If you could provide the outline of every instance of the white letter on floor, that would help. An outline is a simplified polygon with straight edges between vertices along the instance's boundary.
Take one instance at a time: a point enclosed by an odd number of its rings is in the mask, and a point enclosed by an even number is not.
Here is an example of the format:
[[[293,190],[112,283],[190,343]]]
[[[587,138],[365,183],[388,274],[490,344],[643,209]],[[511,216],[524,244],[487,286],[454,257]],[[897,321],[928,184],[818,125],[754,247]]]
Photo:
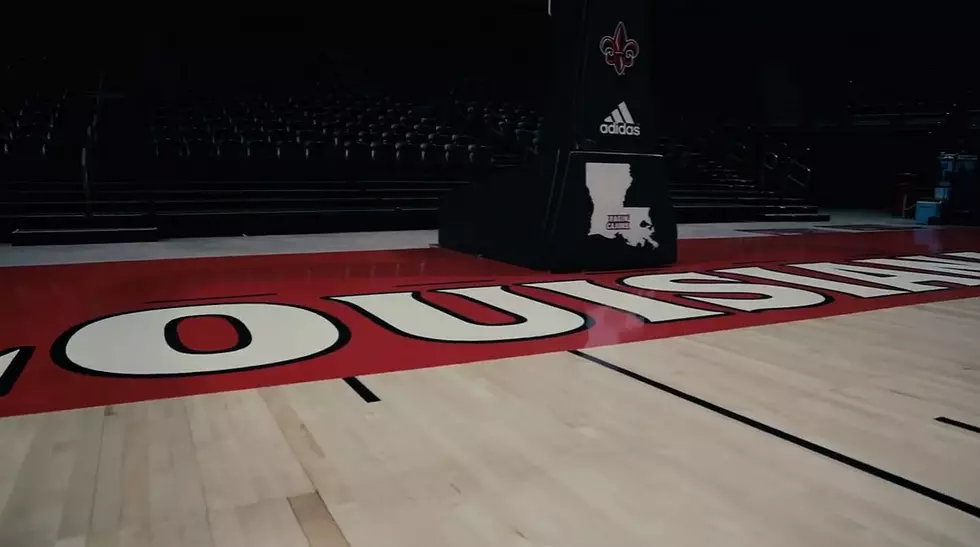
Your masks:
[[[771,285],[748,283],[702,273],[691,272],[644,275],[629,277],[621,281],[626,285],[642,289],[683,294],[686,298],[744,311],[756,311],[797,308],[822,304],[828,300],[824,295],[806,290]],[[685,296],[692,293],[740,293],[762,295],[766,297],[761,299],[745,299]]]
[[[739,268],[717,270],[722,273],[732,273],[787,283],[828,290],[856,296],[863,298],[873,298],[877,297],[904,294],[904,292],[895,290],[870,287],[793,274],[756,267]]]
[[[430,340],[452,342],[497,342],[550,337],[574,331],[586,326],[584,318],[578,314],[505,290],[499,286],[439,290],[435,292],[462,296],[517,317],[516,321],[509,324],[479,324],[441,309],[421,300],[412,292],[374,294],[328,298],[351,304],[395,331],[406,335]]]
[[[922,284],[929,282],[944,282],[968,286],[973,286],[980,284],[979,280],[928,273],[920,273],[856,265],[821,262],[823,263],[795,264],[790,267],[805,269],[829,275],[842,277],[895,288],[911,292],[925,292],[947,289],[944,287]]]
[[[597,285],[585,280],[570,280],[553,282],[531,283],[525,286],[552,291],[586,301],[631,313],[636,315],[651,323],[658,323],[692,318],[722,315],[722,312],[704,310],[683,306]]]
[[[226,371],[296,361],[328,351],[341,340],[338,328],[324,316],[307,309],[279,304],[230,303],[145,310],[103,318],[82,327],[67,340],[64,349],[64,357],[76,366],[101,373],[127,375],[169,375]],[[248,342],[228,351],[185,352],[169,343],[164,331],[173,330],[178,321],[198,316],[226,316],[247,329]]]

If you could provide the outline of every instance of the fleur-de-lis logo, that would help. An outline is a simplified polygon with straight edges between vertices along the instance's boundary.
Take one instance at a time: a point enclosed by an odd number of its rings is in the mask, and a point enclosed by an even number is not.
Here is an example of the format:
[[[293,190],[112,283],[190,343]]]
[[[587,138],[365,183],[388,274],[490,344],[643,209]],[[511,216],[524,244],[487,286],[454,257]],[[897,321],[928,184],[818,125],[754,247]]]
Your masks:
[[[621,20],[617,25],[613,35],[603,37],[600,41],[600,50],[604,56],[606,64],[612,66],[618,75],[623,75],[626,69],[632,66],[639,53],[639,47],[636,41],[628,38],[624,24]]]

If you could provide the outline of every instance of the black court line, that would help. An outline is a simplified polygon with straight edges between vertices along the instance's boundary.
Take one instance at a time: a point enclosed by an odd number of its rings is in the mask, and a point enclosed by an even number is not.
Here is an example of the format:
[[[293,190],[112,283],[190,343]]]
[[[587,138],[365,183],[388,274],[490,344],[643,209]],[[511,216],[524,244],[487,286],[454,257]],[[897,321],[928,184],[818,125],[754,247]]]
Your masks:
[[[0,397],[7,395],[13,387],[23,371],[34,351],[34,347],[22,347],[18,348],[10,348],[4,351],[0,351],[0,355],[5,355],[11,352],[17,352],[12,361],[0,376]]]
[[[700,398],[583,352],[570,349],[570,353],[637,381],[721,415],[825,457],[876,477],[978,518],[980,518],[980,507],[940,492],[923,485],[869,464],[750,418]]]
[[[495,279],[477,279],[473,280],[451,281],[409,284],[401,284],[393,286],[399,288],[422,287],[429,286],[451,285],[458,284],[485,283],[495,281]]]
[[[164,300],[155,300],[144,302],[147,304],[162,304],[188,302],[210,300],[232,299],[252,297],[273,296],[278,293],[254,293],[252,294],[246,294],[222,296],[201,297],[193,298],[174,299]]]
[[[356,377],[345,377],[344,380],[366,403],[371,403],[380,401],[380,398],[376,395]]]
[[[943,417],[936,417],[935,421],[956,427],[975,433],[980,434],[980,427],[949,418]]]

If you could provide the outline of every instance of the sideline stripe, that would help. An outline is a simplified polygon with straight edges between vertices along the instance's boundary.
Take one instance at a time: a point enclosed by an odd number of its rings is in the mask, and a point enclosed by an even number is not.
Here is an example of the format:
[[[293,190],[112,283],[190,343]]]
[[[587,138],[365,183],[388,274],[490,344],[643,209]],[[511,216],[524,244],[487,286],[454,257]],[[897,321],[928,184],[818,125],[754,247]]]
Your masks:
[[[578,350],[569,350],[572,354],[671,395],[773,436],[792,443],[800,447],[891,483],[980,519],[980,507],[940,492],[923,485],[807,440],[737,413],[733,411],[672,387]]]
[[[366,403],[372,403],[380,401],[380,398],[376,395],[356,377],[353,376],[344,378],[344,380]]]
[[[34,347],[17,347],[4,350],[0,350],[0,397],[4,396],[10,392],[20,375],[22,373],[34,351]]]
[[[936,417],[935,421],[956,427],[969,431],[980,434],[980,427],[975,426],[970,424],[949,418],[943,417]]]

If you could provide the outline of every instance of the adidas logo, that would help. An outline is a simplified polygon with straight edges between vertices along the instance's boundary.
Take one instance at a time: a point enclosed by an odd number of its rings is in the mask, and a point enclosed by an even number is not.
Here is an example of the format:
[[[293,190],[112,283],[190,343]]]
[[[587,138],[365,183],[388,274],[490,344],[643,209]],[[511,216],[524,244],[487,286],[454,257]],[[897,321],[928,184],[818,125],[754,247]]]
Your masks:
[[[606,135],[619,135],[640,136],[640,126],[635,123],[625,102],[621,102],[616,109],[611,112],[611,114],[604,119],[604,123],[600,124],[599,129],[600,133]]]

